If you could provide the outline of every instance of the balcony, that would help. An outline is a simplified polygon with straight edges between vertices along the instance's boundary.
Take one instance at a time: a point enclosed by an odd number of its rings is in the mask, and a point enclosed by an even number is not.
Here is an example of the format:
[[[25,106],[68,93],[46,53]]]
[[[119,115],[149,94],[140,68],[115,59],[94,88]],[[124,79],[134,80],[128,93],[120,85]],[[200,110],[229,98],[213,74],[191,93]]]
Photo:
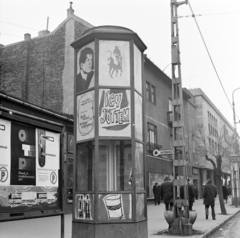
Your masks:
[[[162,147],[163,146],[153,143],[147,142],[146,145],[146,153],[150,155],[153,155],[153,151],[156,149],[160,150]]]

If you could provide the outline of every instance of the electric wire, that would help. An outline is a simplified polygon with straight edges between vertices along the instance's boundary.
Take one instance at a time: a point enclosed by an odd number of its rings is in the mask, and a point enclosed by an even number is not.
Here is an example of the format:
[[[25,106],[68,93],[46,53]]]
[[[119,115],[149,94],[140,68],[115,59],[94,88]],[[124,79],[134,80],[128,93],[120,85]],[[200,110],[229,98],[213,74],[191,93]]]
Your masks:
[[[199,26],[194,13],[189,0],[188,0],[188,4],[190,8],[190,10],[191,12],[197,27],[203,42],[209,57],[215,72],[222,88],[227,99],[230,105],[233,111],[233,107],[227,95],[225,90],[218,73],[216,68],[209,51],[205,41],[202,33]],[[238,119],[238,117],[236,113],[235,112],[235,117],[236,115]]]
[[[2,23],[16,26],[24,28],[33,30],[38,31],[40,31],[38,29],[27,27],[16,24],[12,23],[4,22],[5,21],[0,21]]]
[[[15,35],[4,33],[5,32],[0,32],[0,36],[1,34],[6,35],[7,35],[15,37],[21,38],[24,39],[22,38],[24,37]]]
[[[240,12],[223,12],[221,13],[216,13],[202,14],[195,14],[183,16],[179,16],[178,18],[185,18],[192,17],[207,16],[217,15],[230,14],[236,14],[240,13]]]

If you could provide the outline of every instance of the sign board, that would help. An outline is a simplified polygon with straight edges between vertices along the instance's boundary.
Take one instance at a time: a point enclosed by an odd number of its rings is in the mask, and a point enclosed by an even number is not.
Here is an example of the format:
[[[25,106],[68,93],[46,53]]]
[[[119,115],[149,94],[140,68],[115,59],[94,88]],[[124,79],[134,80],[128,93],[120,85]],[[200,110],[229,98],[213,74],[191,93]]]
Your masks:
[[[234,163],[239,162],[239,156],[237,155],[233,155],[235,154],[229,156],[232,163],[233,163],[236,162]]]
[[[49,208],[58,208],[59,201],[58,186],[59,188],[58,176],[60,165],[60,134],[41,129],[28,125],[24,125],[19,123],[6,120],[0,118],[0,200],[0,211],[6,213],[11,210],[22,209],[30,210],[31,208],[37,210]]]
[[[159,150],[155,149],[153,152],[154,157],[155,156],[164,155],[172,155],[173,154],[173,150]]]

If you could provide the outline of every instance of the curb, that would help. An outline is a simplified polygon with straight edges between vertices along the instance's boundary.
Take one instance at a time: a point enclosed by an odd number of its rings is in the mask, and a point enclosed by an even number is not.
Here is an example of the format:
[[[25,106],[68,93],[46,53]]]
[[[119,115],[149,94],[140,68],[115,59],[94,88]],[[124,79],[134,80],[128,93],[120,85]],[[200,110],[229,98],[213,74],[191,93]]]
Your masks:
[[[238,214],[240,213],[240,210],[239,210],[233,214],[225,220],[224,220],[218,224],[214,227],[205,232],[203,235],[197,236],[197,238],[206,238],[213,234],[213,233],[226,223],[233,218]]]

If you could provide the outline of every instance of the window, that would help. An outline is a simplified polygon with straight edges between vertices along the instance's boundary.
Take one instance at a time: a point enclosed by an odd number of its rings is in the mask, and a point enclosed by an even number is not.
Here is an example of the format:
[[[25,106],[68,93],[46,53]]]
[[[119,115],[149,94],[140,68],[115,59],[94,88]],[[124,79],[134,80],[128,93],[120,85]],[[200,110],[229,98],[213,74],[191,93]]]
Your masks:
[[[76,160],[77,160],[76,165],[76,170],[77,174],[76,176],[77,184],[76,182],[77,187],[77,191],[93,191],[93,187],[94,179],[93,180],[94,172],[94,162],[93,164],[94,158],[94,144],[91,140],[90,142],[80,143],[82,144],[77,144],[77,148],[76,155],[77,153]]]
[[[146,83],[146,97],[147,101],[152,102],[150,103],[156,104],[156,90],[154,86],[147,82]]]
[[[146,97],[147,101],[150,101],[150,85],[147,81],[146,83]]]
[[[99,186],[99,191],[128,191],[132,189],[131,183],[132,171],[132,162],[131,145],[131,141],[99,141],[99,181],[98,179]]]
[[[172,99],[169,98],[169,109],[168,109],[171,113],[172,111]]]
[[[155,98],[156,93],[154,92],[156,91],[154,86],[151,86],[151,101],[154,105],[156,101]]]
[[[149,123],[148,124],[148,130],[147,134],[148,132],[147,138],[147,142],[154,144],[158,143],[157,142],[157,127]]]

